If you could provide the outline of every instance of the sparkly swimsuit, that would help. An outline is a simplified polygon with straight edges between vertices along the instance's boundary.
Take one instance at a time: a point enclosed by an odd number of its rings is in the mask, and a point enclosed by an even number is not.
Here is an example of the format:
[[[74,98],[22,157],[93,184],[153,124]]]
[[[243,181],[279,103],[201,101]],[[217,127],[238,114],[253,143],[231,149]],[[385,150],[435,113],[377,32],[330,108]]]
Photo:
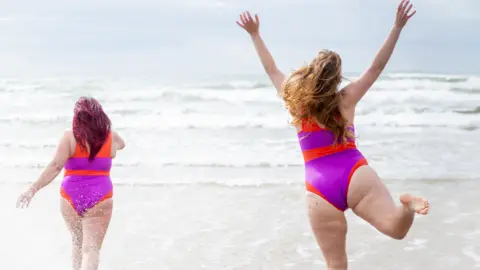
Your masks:
[[[112,142],[112,134],[110,134],[101,149],[95,157],[93,161],[88,160],[89,155],[87,151],[82,150],[77,142],[74,155],[68,159],[64,167],[65,173],[60,192],[62,197],[69,201],[72,206],[80,216],[83,216],[87,210],[92,208],[100,202],[113,197],[113,186],[110,177],[110,171],[112,164],[111,152]]]

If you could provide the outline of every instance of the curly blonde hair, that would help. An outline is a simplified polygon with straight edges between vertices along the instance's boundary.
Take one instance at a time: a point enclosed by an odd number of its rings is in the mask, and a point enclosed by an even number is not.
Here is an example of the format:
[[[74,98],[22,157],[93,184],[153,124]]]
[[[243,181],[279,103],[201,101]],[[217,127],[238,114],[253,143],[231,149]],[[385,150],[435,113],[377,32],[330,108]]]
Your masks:
[[[292,124],[296,125],[300,124],[304,121],[313,121],[324,126],[335,134],[335,144],[340,140],[344,143],[347,143],[348,138],[353,138],[353,134],[347,129],[347,121],[342,115],[340,109],[340,95],[338,87],[342,80],[341,71],[341,66],[342,62],[340,57],[337,53],[327,50],[321,50],[310,64],[300,68],[292,73],[284,83],[281,95],[289,112],[293,116]]]

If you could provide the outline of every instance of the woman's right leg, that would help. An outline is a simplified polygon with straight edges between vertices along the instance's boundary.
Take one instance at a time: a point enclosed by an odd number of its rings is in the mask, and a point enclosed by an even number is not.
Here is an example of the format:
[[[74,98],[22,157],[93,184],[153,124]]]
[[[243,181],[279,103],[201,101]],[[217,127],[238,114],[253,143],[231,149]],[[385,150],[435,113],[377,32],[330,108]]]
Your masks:
[[[62,215],[71,234],[72,238],[72,264],[73,270],[80,270],[82,261],[82,244],[83,240],[82,229],[82,220],[81,218],[66,199],[61,198],[60,206]]]
[[[306,193],[308,208],[308,215],[310,220],[311,226],[324,257],[329,270],[346,270],[348,266],[348,263],[346,251],[346,242],[347,224],[344,214],[322,198],[315,194],[307,191]]]
[[[389,192],[376,173],[370,166],[362,166],[356,170],[352,176],[348,194],[348,204],[352,209],[354,213],[368,222],[381,232],[395,239],[402,239],[406,236],[412,225],[415,213],[422,214],[427,214],[429,209],[429,203],[423,198],[413,196],[409,194],[402,195],[400,198],[402,205],[398,206],[395,204]]]

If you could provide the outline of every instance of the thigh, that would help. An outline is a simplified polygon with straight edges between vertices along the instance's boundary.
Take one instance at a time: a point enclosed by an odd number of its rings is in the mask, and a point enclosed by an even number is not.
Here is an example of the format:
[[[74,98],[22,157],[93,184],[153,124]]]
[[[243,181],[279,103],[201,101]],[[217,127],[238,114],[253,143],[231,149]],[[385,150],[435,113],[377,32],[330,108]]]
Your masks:
[[[75,241],[81,242],[82,240],[82,220],[81,218],[72,206],[69,201],[68,202],[65,198],[61,197],[60,202],[60,209],[68,229],[72,235],[72,239]]]
[[[376,173],[370,166],[363,166],[358,168],[352,176],[347,200],[349,205],[354,213],[377,228],[382,231],[381,225],[387,216],[395,214],[396,209],[396,205],[392,198],[392,197],[388,190]]]
[[[308,208],[308,215],[313,232],[329,267],[333,267],[346,268],[347,261],[346,254],[346,244],[347,222],[344,214],[322,198],[315,194],[307,191],[306,195]]]
[[[92,248],[96,248],[100,249],[109,226],[112,214],[113,206],[113,199],[108,199],[101,202],[91,209],[88,210],[84,215],[82,224],[83,230],[83,242],[85,247]]]

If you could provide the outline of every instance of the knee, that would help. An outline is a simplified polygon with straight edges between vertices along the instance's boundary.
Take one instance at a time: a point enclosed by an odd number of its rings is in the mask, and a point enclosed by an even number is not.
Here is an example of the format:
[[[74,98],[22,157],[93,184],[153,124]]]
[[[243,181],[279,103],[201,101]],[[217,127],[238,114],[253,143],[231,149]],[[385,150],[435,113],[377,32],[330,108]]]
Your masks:
[[[400,231],[390,231],[392,232],[388,232],[387,235],[393,239],[398,240],[403,240],[407,235],[408,231],[404,232]]]
[[[380,232],[389,237],[395,240],[403,240],[407,235],[409,231],[409,227],[399,226],[399,225],[392,222],[384,222],[386,223],[381,223],[380,226],[376,227]]]
[[[396,240],[403,240],[406,236],[406,234],[393,234],[395,235],[391,235],[391,239],[392,238]]]

